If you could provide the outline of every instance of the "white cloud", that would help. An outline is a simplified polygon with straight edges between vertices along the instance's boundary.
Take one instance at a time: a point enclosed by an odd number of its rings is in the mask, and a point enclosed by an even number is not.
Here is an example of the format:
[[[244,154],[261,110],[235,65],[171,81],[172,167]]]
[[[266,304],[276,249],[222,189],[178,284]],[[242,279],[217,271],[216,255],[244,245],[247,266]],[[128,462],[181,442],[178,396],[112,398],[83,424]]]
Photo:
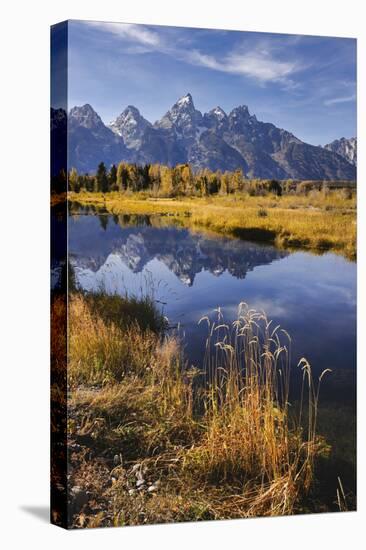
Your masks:
[[[305,68],[298,61],[281,59],[274,57],[273,52],[279,50],[278,46],[274,49],[268,41],[262,41],[253,49],[248,49],[244,45],[231,51],[225,56],[218,57],[204,53],[197,49],[189,49],[187,43],[184,45],[180,43],[183,39],[176,41],[173,46],[161,34],[142,25],[118,23],[89,22],[85,24],[117,37],[135,42],[135,46],[130,47],[129,53],[144,53],[148,51],[155,50],[190,64],[205,67],[217,71],[244,76],[255,79],[261,83],[272,82],[279,82],[290,88],[297,86],[289,77],[296,72]]]
[[[342,97],[337,97],[329,99],[324,101],[324,105],[327,106],[331,106],[337,104],[349,102],[356,100],[356,94],[353,94],[348,96]]]
[[[288,61],[275,59],[268,50],[262,48],[257,50],[247,51],[233,51],[223,58],[219,59],[209,55],[203,54],[197,50],[190,52],[185,55],[186,60],[193,64],[228,73],[241,75],[253,78],[263,83],[273,81],[286,83],[291,82],[288,76],[304,68],[300,64],[294,61]]]
[[[94,22],[90,21],[84,24],[94,27],[104,32],[107,32],[121,38],[128,39],[137,42],[146,46],[158,47],[161,41],[158,33],[151,30],[142,25],[122,23]]]

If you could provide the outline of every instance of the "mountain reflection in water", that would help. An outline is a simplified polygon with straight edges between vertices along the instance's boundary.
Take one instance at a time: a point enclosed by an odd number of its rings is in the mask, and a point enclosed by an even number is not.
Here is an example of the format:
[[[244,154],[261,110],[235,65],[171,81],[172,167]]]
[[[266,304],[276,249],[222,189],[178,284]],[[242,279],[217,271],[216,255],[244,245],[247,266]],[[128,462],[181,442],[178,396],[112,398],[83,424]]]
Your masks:
[[[80,284],[87,281],[96,288],[99,284],[112,291],[111,283],[117,283],[118,275],[115,270],[121,263],[134,273],[140,273],[154,258],[165,265],[185,285],[192,286],[197,274],[204,270],[218,277],[226,271],[238,279],[244,279],[247,273],[260,265],[266,265],[289,254],[270,246],[260,245],[235,239],[217,237],[211,238],[199,233],[192,233],[188,230],[174,227],[153,227],[148,216],[140,216],[132,219],[140,226],[127,226],[132,221],[130,216],[116,216],[109,221],[102,234],[96,217],[86,216],[72,219],[69,224],[70,248],[70,258]],[[102,279],[92,274],[103,273]]]
[[[198,320],[206,314],[213,315],[214,309],[220,306],[228,323],[236,318],[238,304],[243,300],[253,309],[264,310],[275,326],[279,324],[291,334],[294,366],[303,355],[309,360],[316,376],[326,367],[334,371],[321,392],[328,392],[332,399],[354,402],[356,352],[356,264],[334,254],[318,256],[302,251],[291,253],[266,245],[194,232],[171,225],[169,217],[159,218],[144,216],[114,216],[93,212],[81,215],[70,215],[68,222],[69,255],[78,285],[88,291],[101,289],[109,293],[136,294],[153,289],[155,298],[172,325],[179,325],[180,334],[184,337],[185,354],[189,362],[199,366],[202,362],[207,332],[205,324],[198,325]]]
[[[295,400],[300,391],[301,371],[295,367],[303,355],[310,361],[315,380],[325,368],[333,370],[322,383],[320,401],[319,428],[333,448],[334,470],[351,492],[355,493],[355,480],[356,326],[356,264],[338,255],[328,253],[320,256],[301,251],[290,253],[270,246],[195,232],[169,225],[169,217],[151,218],[144,216],[112,216],[107,213],[85,212],[81,215],[70,215],[68,222],[69,257],[74,269],[77,282],[84,290],[102,289],[110,293],[137,294],[146,290],[146,283],[154,290],[154,297],[173,325],[178,325],[188,363],[201,367],[207,334],[207,324],[197,322],[204,315],[214,315],[213,310],[220,305],[226,321],[233,321],[236,317],[238,304],[243,300],[253,309],[265,311],[275,326],[279,324],[290,333],[292,340],[292,382]],[[333,477],[330,486],[332,492],[335,487]],[[55,270],[59,269],[56,258],[54,264]]]

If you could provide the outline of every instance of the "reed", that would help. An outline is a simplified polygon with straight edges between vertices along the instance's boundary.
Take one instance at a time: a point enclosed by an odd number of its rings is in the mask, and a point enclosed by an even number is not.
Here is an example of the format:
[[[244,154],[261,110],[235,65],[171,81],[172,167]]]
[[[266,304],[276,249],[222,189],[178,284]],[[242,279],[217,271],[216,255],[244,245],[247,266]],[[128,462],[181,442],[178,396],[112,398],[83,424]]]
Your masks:
[[[205,371],[207,386],[205,402],[205,433],[199,445],[193,447],[185,457],[185,468],[191,469],[205,480],[219,484],[234,483],[244,495],[254,491],[256,504],[251,503],[252,512],[272,495],[268,513],[292,513],[299,494],[309,490],[314,475],[314,460],[325,443],[317,435],[316,429],[320,383],[327,370],[323,372],[315,384],[309,363],[303,358],[299,364],[304,373],[300,408],[297,418],[291,418],[290,391],[291,361],[291,338],[285,330],[273,326],[264,313],[252,310],[243,302],[239,307],[237,319],[231,324],[225,324],[220,308],[217,312],[217,318],[212,322],[207,316],[200,320],[208,324],[208,337],[206,342]],[[302,423],[305,394],[308,398],[306,415],[309,420],[305,430]]]
[[[295,414],[290,403],[291,339],[286,331],[272,325],[264,313],[252,310],[244,303],[240,304],[236,321],[227,324],[219,308],[213,319],[205,317],[199,321],[207,324],[208,332],[203,370],[187,367],[179,338],[140,327],[135,321],[118,323],[117,302],[126,298],[97,298],[93,306],[93,296],[74,293],[70,298],[69,417],[69,440],[85,446],[85,450],[73,456],[71,481],[92,493],[95,511],[78,513],[73,517],[74,526],[148,523],[257,516],[292,514],[301,509],[301,501],[313,482],[315,458],[322,452],[324,441],[317,434],[319,385],[325,373],[315,382],[308,362],[304,358],[299,365],[303,373],[300,410]],[[145,478],[160,482],[159,491],[152,495],[148,491],[136,492],[134,470],[144,471]],[[108,302],[111,306],[111,321],[107,319]],[[89,448],[93,453],[93,460],[87,459]]]

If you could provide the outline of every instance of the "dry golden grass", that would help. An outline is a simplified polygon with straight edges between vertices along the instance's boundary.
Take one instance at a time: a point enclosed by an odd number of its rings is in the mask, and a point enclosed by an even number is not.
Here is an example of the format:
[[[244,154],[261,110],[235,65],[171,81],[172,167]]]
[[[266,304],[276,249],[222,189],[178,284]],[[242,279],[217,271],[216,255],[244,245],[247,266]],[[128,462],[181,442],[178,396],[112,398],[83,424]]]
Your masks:
[[[287,514],[295,513],[312,482],[315,458],[325,445],[316,433],[318,394],[308,363],[303,361],[304,382],[302,400],[308,423],[303,429],[299,418],[291,418],[289,405],[290,341],[287,334],[269,323],[264,314],[249,310],[241,303],[237,321],[231,325],[225,324],[220,311],[215,322],[207,318],[200,321],[209,323],[204,373],[185,368],[179,341],[173,337],[164,337],[136,325],[105,321],[108,297],[103,298],[103,315],[91,306],[92,297],[74,294],[70,298],[69,423],[69,440],[80,443],[84,450],[72,456],[73,473],[70,482],[84,488],[90,495],[90,503],[74,513],[72,526],[118,525]],[[158,492],[136,491],[133,470],[137,466],[150,483],[160,481]],[[111,297],[111,310],[115,319],[117,297]],[[117,465],[112,461],[115,454],[122,459]],[[94,459],[87,458],[91,450]]]
[[[207,318],[209,333],[206,348],[206,371],[208,379],[208,387],[206,399],[205,428],[203,439],[184,456],[184,467],[194,471],[196,476],[217,484],[233,483],[241,489],[241,497],[248,507],[246,514],[280,513],[285,514],[292,513],[300,492],[304,494],[311,485],[314,466],[314,458],[321,450],[324,443],[316,434],[316,420],[318,404],[318,388],[313,381],[310,366],[305,360],[301,363],[305,374],[303,392],[308,394],[307,411],[309,422],[305,433],[300,422],[294,422],[289,413],[290,361],[290,337],[278,327],[273,328],[264,314],[249,310],[245,304],[239,306],[238,319],[231,325],[225,324],[219,310],[217,321],[213,323]]]
[[[348,199],[340,189],[327,192],[314,191],[307,195],[284,195],[280,197],[269,195],[261,197],[245,195],[232,195],[201,198],[154,199],[142,193],[133,195],[114,192],[103,195],[99,193],[69,193],[69,199],[83,205],[99,207],[112,214],[126,214],[169,215],[167,222],[175,221],[187,227],[205,229],[224,234],[254,240],[270,241],[281,247],[292,248],[302,248],[318,251],[334,250],[350,258],[356,257],[356,196],[352,193]]]
[[[68,380],[70,385],[85,383],[102,384],[113,381],[120,381],[126,374],[141,373],[150,368],[151,359],[156,347],[159,336],[149,329],[143,330],[136,321],[132,322],[123,329],[117,322],[112,321],[108,323],[105,319],[105,315],[98,315],[95,305],[101,300],[97,297],[90,305],[90,299],[75,295],[71,299],[69,318],[70,327],[69,338],[69,355]],[[114,296],[109,301],[113,307],[116,300]],[[104,298],[104,308],[106,305],[106,298]],[[119,300],[122,305],[124,300]]]

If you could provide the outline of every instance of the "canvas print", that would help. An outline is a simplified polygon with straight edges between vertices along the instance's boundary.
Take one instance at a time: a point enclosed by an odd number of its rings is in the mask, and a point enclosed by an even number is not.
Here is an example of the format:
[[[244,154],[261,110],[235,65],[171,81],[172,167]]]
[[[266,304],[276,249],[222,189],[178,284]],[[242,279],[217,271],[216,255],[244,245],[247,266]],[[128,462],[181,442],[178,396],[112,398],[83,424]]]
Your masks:
[[[51,332],[52,347],[51,392],[51,521],[66,528],[89,528],[351,511],[356,509],[356,197],[357,144],[356,127],[356,39],[84,21],[67,21],[51,27]]]

